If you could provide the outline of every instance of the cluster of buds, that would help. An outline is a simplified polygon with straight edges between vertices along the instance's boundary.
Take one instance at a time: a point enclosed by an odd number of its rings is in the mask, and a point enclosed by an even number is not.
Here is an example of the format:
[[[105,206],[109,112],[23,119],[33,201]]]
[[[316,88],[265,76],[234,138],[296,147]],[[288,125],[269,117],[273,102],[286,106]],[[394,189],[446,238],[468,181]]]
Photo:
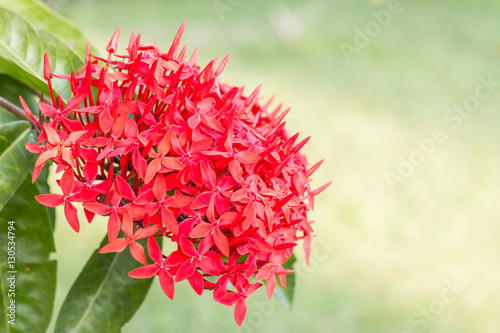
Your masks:
[[[132,255],[142,265],[128,274],[134,278],[150,278],[158,275],[162,289],[169,298],[174,298],[174,283],[186,280],[200,296],[205,289],[213,290],[214,300],[224,305],[235,306],[234,316],[238,325],[242,324],[246,311],[245,299],[266,281],[268,297],[272,297],[278,279],[286,287],[286,274],[293,272],[283,267],[301,238],[308,261],[313,230],[306,214],[314,206],[314,197],[330,184],[311,190],[310,176],[322,162],[308,168],[305,156],[299,152],[308,139],[297,142],[298,135],[288,136],[283,120],[288,110],[276,109],[269,111],[270,101],[262,105],[258,101],[259,87],[247,96],[242,89],[219,82],[218,78],[229,58],[212,60],[203,70],[197,64],[197,49],[187,61],[184,48],[180,49],[180,38],[184,28],[184,23],[179,30],[168,52],[164,53],[153,44],[142,44],[134,30],[124,56],[116,54],[119,28],[107,46],[108,58],[92,55],[88,47],[84,68],[68,75],[53,74],[46,55],[44,73],[48,82],[52,104],[41,102],[39,108],[47,122],[40,124],[21,98],[23,109],[41,128],[38,144],[26,143],[27,150],[38,155],[33,174],[34,182],[46,162],[52,160],[63,175],[58,182],[63,194],[45,194],[35,197],[41,204],[52,207],[63,205],[66,219],[75,232],[80,231],[75,202],[81,203],[89,224],[96,214],[107,217],[108,242],[99,253],[120,252],[128,248]],[[52,91],[52,79],[68,80],[74,96],[66,103]],[[157,244],[164,238],[176,243],[178,249],[165,255]],[[147,238],[148,261],[143,247],[137,240]]]

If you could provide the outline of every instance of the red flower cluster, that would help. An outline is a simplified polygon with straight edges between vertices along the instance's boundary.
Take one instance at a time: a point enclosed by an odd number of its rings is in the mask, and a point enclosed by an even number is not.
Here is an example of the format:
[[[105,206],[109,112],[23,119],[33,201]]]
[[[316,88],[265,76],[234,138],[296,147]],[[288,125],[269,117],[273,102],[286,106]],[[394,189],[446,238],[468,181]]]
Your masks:
[[[251,276],[257,281],[266,280],[268,297],[273,295],[278,277],[282,285],[286,285],[285,275],[293,271],[283,268],[299,239],[304,239],[304,249],[308,261],[312,228],[306,212],[313,208],[314,197],[330,184],[314,190],[310,189],[310,176],[322,162],[307,169],[306,157],[299,152],[309,138],[297,143],[298,134],[290,137],[285,130],[283,119],[288,110],[267,111],[271,101],[262,106],[257,100],[259,87],[247,97],[241,88],[220,83],[217,79],[227,62],[226,56],[217,67],[218,59],[212,61],[202,70],[197,64],[197,51],[186,61],[184,48],[179,47],[183,24],[167,53],[163,53],[153,44],[140,44],[140,35],[132,35],[125,55],[116,55],[119,28],[107,46],[108,58],[101,58],[86,51],[86,66],[68,76],[53,74],[46,56],[44,73],[51,93],[52,105],[41,102],[38,108],[50,121],[41,125],[40,145],[27,143],[28,150],[39,155],[35,165],[33,182],[48,159],[57,163],[57,172],[64,172],[58,183],[63,194],[45,194],[35,197],[41,204],[52,207],[63,204],[66,218],[73,229],[79,232],[79,223],[74,202],[81,202],[87,219],[91,222],[95,214],[108,217],[108,242],[99,253],[120,252],[128,248],[135,259],[143,265],[128,274],[135,278],[149,278],[157,274],[163,291],[170,298],[174,298],[174,283],[187,279],[196,293],[201,294],[204,289],[212,289],[215,301],[228,305],[235,305],[235,319],[240,326],[246,314],[245,299],[263,284],[250,282]],[[54,77],[70,81],[73,96],[66,104],[52,92],[51,81]],[[164,236],[177,244],[177,250],[167,255],[162,253],[157,242]],[[147,238],[148,255],[154,263],[148,264],[143,248],[136,240]],[[21,99],[25,112],[36,121],[28,107]]]

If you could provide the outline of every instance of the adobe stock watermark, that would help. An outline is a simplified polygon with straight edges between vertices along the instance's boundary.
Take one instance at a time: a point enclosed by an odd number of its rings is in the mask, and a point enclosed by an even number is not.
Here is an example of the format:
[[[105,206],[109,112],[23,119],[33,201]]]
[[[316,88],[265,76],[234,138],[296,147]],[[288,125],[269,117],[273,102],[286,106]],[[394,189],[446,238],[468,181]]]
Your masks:
[[[456,276],[453,280],[444,280],[444,286],[439,295],[424,306],[420,308],[411,315],[409,319],[409,328],[399,333],[417,333],[424,332],[429,326],[432,323],[441,315],[442,315],[450,304],[456,301],[469,286],[460,281]]]
[[[7,316],[6,320],[9,325],[16,326],[16,283],[17,279],[16,260],[16,244],[15,221],[9,221],[7,227],[7,262],[6,281],[3,282],[5,287],[4,303],[6,316]]]
[[[294,266],[295,274],[295,280],[296,286],[305,281],[319,268],[319,264],[326,261],[334,255],[341,246],[333,239],[333,236],[329,236],[327,241],[317,237],[313,239],[311,253],[309,262],[309,266],[303,261],[297,261]],[[245,321],[243,325],[237,329],[237,333],[251,333],[261,331],[258,328],[264,324],[266,318],[271,317],[277,306],[281,307],[284,305],[275,296],[271,299],[266,299],[265,301],[257,302],[251,307],[246,315]]]
[[[399,163],[397,168],[393,171],[385,171],[384,177],[389,187],[394,190],[397,184],[402,183],[407,179],[414,174],[418,167],[422,165],[437,149],[441,145],[450,137],[447,133],[459,129],[465,120],[469,118],[480,106],[482,102],[488,99],[497,91],[500,86],[500,81],[496,81],[491,73],[487,78],[483,77],[479,77],[477,86],[475,88],[474,93],[468,96],[460,104],[455,104],[443,113],[443,120],[445,126],[434,128],[426,138],[414,141],[416,148],[406,155],[399,155],[398,158]]]
[[[45,3],[51,10],[55,12],[59,12],[62,6],[63,6],[69,2],[71,0],[49,0],[45,1]],[[37,11],[33,20],[36,24],[43,25],[47,20],[52,19],[48,16],[53,14],[52,13],[44,11]]]
[[[362,28],[357,25],[354,29],[354,35],[352,43],[343,42],[338,45],[348,64],[352,62],[352,57],[361,53],[361,51],[370,45],[374,39],[378,37],[382,33],[383,29],[391,24],[394,16],[401,14],[404,10],[404,6],[400,0],[389,0],[385,9],[371,11],[372,20],[368,21]],[[413,0],[405,0],[410,2]]]
[[[287,4],[283,2],[270,2],[267,12],[268,18],[273,27],[282,40],[287,41],[293,41],[300,37],[313,27],[327,18],[330,8],[325,6],[322,1],[306,1],[305,3],[293,9]]]
[[[267,9],[267,14],[269,21],[282,40],[289,41],[294,40],[302,36],[305,32],[325,19],[328,15],[328,11],[325,7],[322,1],[312,1],[310,0],[297,7],[292,9],[288,4],[282,1],[278,2],[270,2]],[[231,13],[244,3],[244,0],[214,0],[212,3],[214,9],[221,20],[224,20],[227,13]]]
[[[49,10],[39,10],[35,12],[32,20],[37,27],[45,28],[45,24],[49,21],[53,19],[53,12],[57,13],[60,11],[61,7],[68,3],[71,0],[46,0],[43,5],[47,6]],[[75,45],[69,45],[72,47]]]
[[[216,0],[212,2],[212,4],[216,12],[221,20],[224,20],[224,16],[227,12],[231,12],[233,11],[245,1],[243,0]]]

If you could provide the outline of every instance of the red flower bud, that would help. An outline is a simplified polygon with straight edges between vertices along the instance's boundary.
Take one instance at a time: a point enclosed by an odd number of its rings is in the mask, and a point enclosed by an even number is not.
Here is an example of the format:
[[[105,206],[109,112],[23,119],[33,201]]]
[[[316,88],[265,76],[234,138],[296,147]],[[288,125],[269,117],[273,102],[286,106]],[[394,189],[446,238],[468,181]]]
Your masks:
[[[45,52],[44,55],[44,79],[47,80],[51,80],[52,78],[52,72],[51,70],[49,61],[47,52]]]

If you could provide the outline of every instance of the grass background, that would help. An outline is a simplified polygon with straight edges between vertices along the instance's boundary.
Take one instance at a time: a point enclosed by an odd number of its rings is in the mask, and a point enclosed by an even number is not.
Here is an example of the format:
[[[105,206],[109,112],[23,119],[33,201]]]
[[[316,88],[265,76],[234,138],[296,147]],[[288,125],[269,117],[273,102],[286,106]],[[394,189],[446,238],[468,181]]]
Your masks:
[[[315,187],[332,180],[334,184],[318,198],[313,216],[316,233],[311,267],[299,266],[300,278],[293,307],[288,309],[267,300],[263,289],[249,300],[247,318],[242,328],[237,328],[230,308],[215,304],[209,292],[198,298],[186,282],[177,285],[175,301],[165,298],[156,280],[139,312],[124,328],[124,332],[344,332],[408,333],[412,332],[495,333],[500,331],[499,265],[500,235],[499,144],[500,94],[497,90],[455,128],[443,118],[450,108],[474,94],[480,77],[500,79],[500,54],[499,1],[400,0],[401,13],[390,16],[390,22],[348,61],[339,47],[342,42],[353,44],[357,28],[363,29],[374,22],[373,12],[387,9],[388,1],[307,0],[279,1],[220,0],[227,10],[218,12],[213,1],[107,0],[53,0],[48,3],[83,30],[91,41],[103,50],[117,26],[122,26],[121,46],[124,47],[133,28],[142,33],[143,42],[158,40],[159,47],[167,49],[177,29],[185,19],[188,23],[183,39],[191,52],[198,45],[201,65],[218,55],[233,54],[222,77],[233,84],[246,85],[249,90],[263,82],[262,96],[277,95],[277,100],[292,108],[287,124],[290,131],[313,137],[304,149],[312,163],[325,157],[325,163],[315,176]],[[76,235],[59,215],[56,231],[59,287],[56,302],[56,312],[74,280],[105,232],[104,222],[97,220]],[[446,137],[411,175],[391,188],[385,178],[387,172],[397,173],[401,158],[406,159],[418,149],[416,141],[428,140],[435,129],[441,129]],[[459,283],[464,288],[450,299],[449,283]]]

